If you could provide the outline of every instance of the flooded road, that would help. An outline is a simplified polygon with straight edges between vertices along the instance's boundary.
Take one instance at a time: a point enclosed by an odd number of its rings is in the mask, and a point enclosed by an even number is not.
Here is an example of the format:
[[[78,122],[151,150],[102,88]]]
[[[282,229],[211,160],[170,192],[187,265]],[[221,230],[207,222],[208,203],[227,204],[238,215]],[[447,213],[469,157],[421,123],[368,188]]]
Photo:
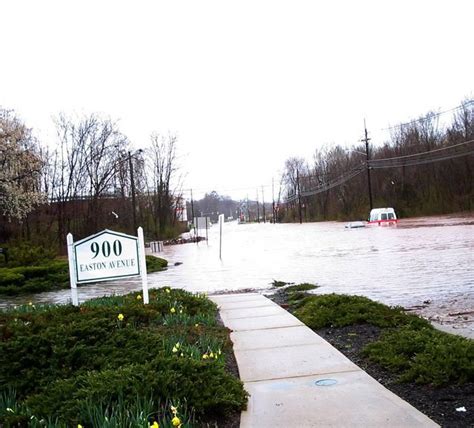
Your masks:
[[[316,293],[342,293],[363,295],[384,303],[412,309],[430,319],[474,331],[474,216],[445,216],[401,220],[397,227],[368,227],[357,229],[344,229],[344,223],[328,222],[297,224],[249,224],[225,223],[223,230],[222,260],[219,260],[219,231],[216,225],[209,230],[209,242],[169,246],[159,255],[167,259],[170,265],[167,271],[149,275],[150,287],[170,286],[208,293],[249,288],[268,289],[273,279],[294,282],[311,282],[320,286]],[[79,289],[79,301],[106,294],[120,294],[141,288],[138,280],[90,285]],[[70,296],[68,289],[12,299],[2,299],[1,306],[28,302],[66,302]]]

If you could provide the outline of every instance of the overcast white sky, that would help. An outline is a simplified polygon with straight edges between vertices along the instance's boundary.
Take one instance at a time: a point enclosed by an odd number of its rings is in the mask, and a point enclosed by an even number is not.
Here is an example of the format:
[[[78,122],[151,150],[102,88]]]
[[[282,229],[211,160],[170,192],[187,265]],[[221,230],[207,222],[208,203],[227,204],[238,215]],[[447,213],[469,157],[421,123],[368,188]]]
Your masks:
[[[0,106],[13,109],[44,140],[54,144],[54,130],[51,118],[59,113],[85,113],[100,112],[120,121],[120,127],[137,149],[147,147],[151,131],[178,133],[182,168],[187,174],[184,187],[195,189],[195,198],[202,191],[215,189],[235,197],[254,196],[256,187],[277,180],[286,158],[293,156],[311,157],[315,149],[325,144],[354,144],[362,136],[365,117],[374,144],[380,144],[385,134],[379,129],[415,118],[424,113],[452,108],[474,93],[474,64],[472,22],[474,1],[289,1],[202,1],[104,1],[0,0],[1,25]]]

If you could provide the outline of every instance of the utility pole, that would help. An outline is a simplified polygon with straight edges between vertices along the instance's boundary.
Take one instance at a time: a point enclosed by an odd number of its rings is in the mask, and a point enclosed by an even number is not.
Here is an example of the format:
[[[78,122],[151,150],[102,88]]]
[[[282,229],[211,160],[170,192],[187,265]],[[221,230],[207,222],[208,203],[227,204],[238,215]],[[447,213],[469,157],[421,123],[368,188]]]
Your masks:
[[[366,126],[366,122],[364,118],[364,124],[365,138],[361,140],[361,141],[365,142],[366,150],[366,159],[367,171],[368,189],[370,208],[371,211],[373,208],[372,190],[371,187],[371,176],[369,162],[370,161],[369,144],[370,138],[368,138],[368,134]]]
[[[301,225],[302,223],[302,209],[301,196],[300,187],[299,174],[299,170],[297,170],[297,187],[298,197],[299,215],[299,221]]]
[[[193,198],[193,194],[192,189],[190,189],[191,197],[191,208],[192,222],[194,226],[194,209]]]
[[[274,179],[272,176],[272,216],[273,224],[277,223],[276,222],[275,207],[274,189]]]
[[[263,222],[266,223],[265,212],[265,208],[264,191],[264,187],[262,184],[262,205],[263,209],[262,207],[263,213]]]
[[[131,186],[132,205],[133,223],[133,233],[135,234],[137,229],[136,212],[136,206],[135,191],[134,174],[133,167],[132,156],[130,151],[128,151],[128,156],[130,172]]]
[[[258,187],[257,189],[256,196],[257,212],[257,222],[260,223],[259,206],[258,191]]]

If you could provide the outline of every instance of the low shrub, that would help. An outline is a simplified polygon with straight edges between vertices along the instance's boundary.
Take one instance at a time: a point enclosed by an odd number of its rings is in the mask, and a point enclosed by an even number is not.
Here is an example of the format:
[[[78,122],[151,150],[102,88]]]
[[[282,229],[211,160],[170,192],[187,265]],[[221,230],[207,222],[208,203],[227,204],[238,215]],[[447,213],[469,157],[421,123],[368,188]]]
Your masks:
[[[314,329],[333,326],[340,327],[357,324],[371,324],[380,327],[392,327],[410,324],[414,326],[431,328],[430,324],[426,321],[418,317],[404,313],[403,308],[397,307],[393,308],[371,300],[365,297],[333,294],[326,295],[308,296],[298,302],[294,314],[303,322],[310,327]]]
[[[6,246],[8,250],[8,256],[9,260],[8,267],[12,267],[43,264],[55,259],[56,255],[56,251],[52,248],[48,246],[43,246],[35,245],[29,242],[21,242],[17,243],[10,243]]]
[[[69,288],[69,269],[67,260],[45,260],[43,264],[0,268],[0,294],[9,295],[15,295],[25,293],[33,293],[65,288]],[[146,256],[147,266],[148,273],[161,271],[166,269],[168,262],[164,259],[152,256]]]
[[[158,272],[166,269],[168,265],[168,264],[167,260],[154,256],[150,255],[146,255],[146,259],[147,271],[149,273]]]
[[[150,303],[143,306],[141,293],[90,300],[79,307],[68,305],[29,305],[0,312],[0,378],[4,395],[15,390],[15,417],[32,416],[57,421],[52,426],[70,425],[100,426],[91,423],[125,402],[123,409],[134,409],[133,400],[145,400],[151,397],[159,402],[185,403],[185,408],[204,419],[241,410],[245,405],[247,397],[241,382],[226,371],[225,354],[233,351],[228,330],[216,324],[217,307],[203,295],[193,295],[185,291],[163,288],[150,291]],[[0,425],[10,423],[13,415],[0,412]],[[120,412],[112,416],[118,420],[124,416]],[[136,408],[132,414],[141,413]]]
[[[400,374],[400,381],[412,381],[423,384],[432,384],[436,386],[448,385],[452,383],[464,383],[468,381],[474,381],[474,341],[442,332],[429,328],[415,329],[409,324],[398,329],[385,332],[377,342],[367,345],[363,352],[371,360],[395,372]]]
[[[313,284],[307,283],[303,283],[296,285],[292,285],[285,288],[285,291],[288,293],[300,292],[312,290],[318,288],[318,286]]]
[[[45,291],[62,288],[67,288],[69,285],[69,280],[68,261],[56,260],[43,263],[45,264],[34,266],[21,266],[10,268],[0,268],[0,294],[14,295],[22,293],[29,293]]]
[[[272,282],[272,286],[275,287],[284,287],[286,285],[291,284],[283,281],[275,280],[273,280]]]

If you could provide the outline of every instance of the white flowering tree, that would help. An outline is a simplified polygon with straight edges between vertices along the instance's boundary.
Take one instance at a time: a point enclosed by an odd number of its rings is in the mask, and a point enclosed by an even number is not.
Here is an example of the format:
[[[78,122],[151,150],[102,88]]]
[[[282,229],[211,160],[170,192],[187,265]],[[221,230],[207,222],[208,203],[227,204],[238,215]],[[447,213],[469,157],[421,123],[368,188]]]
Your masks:
[[[10,220],[23,220],[43,198],[40,189],[40,176],[43,163],[39,154],[35,140],[32,135],[31,130],[24,125],[11,111],[0,108],[0,214]]]

